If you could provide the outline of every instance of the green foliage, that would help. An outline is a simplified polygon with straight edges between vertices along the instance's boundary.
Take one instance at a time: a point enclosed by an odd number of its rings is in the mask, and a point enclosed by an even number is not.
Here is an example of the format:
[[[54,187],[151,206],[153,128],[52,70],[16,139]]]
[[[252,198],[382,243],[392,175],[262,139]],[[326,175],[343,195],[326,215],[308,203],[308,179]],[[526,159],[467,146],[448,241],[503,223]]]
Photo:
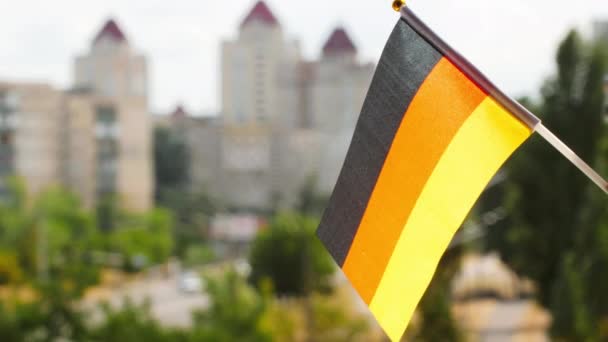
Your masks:
[[[351,341],[363,338],[368,329],[368,323],[363,317],[355,317],[347,311],[342,303],[336,303],[330,298],[326,296],[313,296],[312,301],[312,305],[313,323],[309,330],[309,340],[314,341],[343,342]]]
[[[136,214],[123,214],[116,224],[117,229],[111,232],[108,237],[110,250],[124,256],[131,268],[137,269],[150,264],[159,263],[167,260],[171,253],[173,246],[172,229],[172,223],[170,213],[163,209],[155,209],[147,213],[135,215]],[[139,266],[138,263],[144,263]]]
[[[184,266],[188,268],[197,266],[205,264],[210,262],[214,260],[215,256],[213,250],[209,247],[205,245],[192,245],[187,248],[183,262]]]
[[[110,219],[111,230],[100,229],[93,214],[83,208],[76,196],[59,188],[48,189],[33,200],[27,199],[25,186],[17,178],[10,182],[9,194],[0,201],[0,283],[5,291],[13,289],[14,293],[0,299],[0,335],[3,341],[49,341],[64,340],[85,341],[92,340],[106,341],[111,334],[119,340],[117,336],[147,336],[145,340],[152,340],[153,334],[160,337],[155,341],[174,341],[176,336],[170,331],[152,329],[154,323],[130,305],[123,311],[105,311],[108,317],[103,326],[93,330],[88,325],[86,312],[79,310],[76,302],[80,300],[85,289],[99,282],[99,266],[93,262],[93,252],[114,251],[127,258],[136,255],[144,255],[149,262],[161,262],[167,260],[172,248],[172,219],[168,212],[160,209],[137,215],[123,212],[114,201],[107,204],[113,209]],[[149,335],[143,335],[143,331],[149,331]]]
[[[137,341],[168,342],[191,341],[189,333],[181,330],[162,327],[158,321],[152,317],[147,303],[136,305],[128,301],[119,308],[115,309],[106,304],[102,305],[99,309],[102,316],[101,322],[94,324],[87,320],[88,314],[75,308],[70,298],[66,298],[63,291],[56,287],[46,287],[41,301],[27,302],[0,302],[0,335],[3,341],[13,342],[28,341],[38,342],[49,341],[97,341],[102,342],[111,341],[118,342]]]
[[[71,340],[76,341],[85,340],[87,332],[85,321],[86,314],[79,310],[73,305],[74,293],[69,287],[59,282],[49,282],[38,287],[39,300],[20,301],[20,299],[0,301],[0,335],[3,341],[31,341],[35,342],[65,340]]]
[[[175,251],[178,256],[184,257],[184,254],[190,244],[199,244],[205,241],[209,223],[209,219],[214,215],[217,209],[216,205],[209,195],[203,191],[193,192],[188,190],[178,189],[166,189],[161,192],[158,205],[168,209],[173,213],[174,219],[174,229]]]
[[[182,257],[190,244],[204,242],[209,219],[216,212],[216,205],[205,191],[197,191],[189,188],[190,182],[190,153],[186,143],[181,136],[167,128],[155,128],[154,141],[155,187],[156,191],[155,196],[157,205],[171,210],[174,216],[174,228],[175,251],[178,256]]]
[[[14,178],[9,180],[8,185],[8,195],[0,204],[0,248],[3,252],[3,264],[8,267],[13,261],[8,259],[16,258],[18,262],[17,269],[10,270],[6,269],[2,271],[5,273],[5,281],[10,274],[32,272],[35,270],[35,256],[32,252],[31,245],[34,233],[34,218],[27,211],[25,193],[25,185],[18,179]]]
[[[493,230],[486,242],[489,249],[497,249],[509,264],[519,273],[535,280],[539,288],[539,298],[542,304],[549,307],[555,319],[553,333],[558,338],[584,340],[595,337],[599,320],[606,315],[605,305],[601,309],[595,302],[608,303],[608,294],[595,284],[607,284],[600,267],[608,265],[602,255],[601,237],[606,216],[605,196],[576,169],[548,144],[537,137],[533,137],[508,165],[509,181],[506,186],[506,205],[511,215],[509,225],[506,229]],[[538,113],[546,127],[553,131],[581,157],[602,169],[606,169],[604,142],[607,138],[602,112],[604,103],[603,78],[606,73],[606,57],[600,48],[587,46],[576,32],[570,32],[559,47],[556,58],[557,74],[542,88],[542,101],[538,106]]]
[[[155,319],[151,316],[149,302],[139,306],[127,300],[120,309],[114,309],[110,306],[106,304],[101,307],[104,318],[103,322],[99,325],[90,329],[89,337],[91,341],[97,341],[128,342],[135,341],[158,342],[171,342],[190,341],[187,332],[174,329],[165,328]]]
[[[590,313],[585,301],[585,274],[576,268],[576,260],[574,254],[566,254],[563,259],[559,274],[559,278],[554,284],[552,291],[552,299],[551,306],[553,310],[553,334],[561,340],[568,341],[577,341],[596,340],[596,338],[592,338],[594,334],[591,324]]]
[[[192,333],[193,341],[216,341],[220,342],[241,341],[259,342],[272,340],[270,333],[264,329],[262,322],[267,305],[267,299],[246,283],[233,269],[218,277],[208,277],[206,287],[211,302],[210,309],[199,312],[194,315],[195,326]]]
[[[89,253],[95,243],[99,239],[92,216],[82,208],[77,198],[71,194],[58,188],[50,189],[39,196],[33,201],[28,201],[24,185],[17,178],[10,181],[10,191],[0,204],[0,283],[11,284],[32,279],[47,281],[55,280],[70,283],[76,293],[97,282],[97,269],[89,263]]]
[[[445,341],[463,341],[464,338],[452,313],[452,301],[450,297],[450,285],[454,275],[460,267],[461,258],[466,248],[461,246],[449,249],[443,256],[432,280],[417,308],[417,318],[415,323],[410,325],[407,330],[405,335],[407,340],[426,342]]]
[[[15,290],[10,300],[0,298],[0,335],[3,341],[130,341],[135,340],[158,341],[270,341],[283,338],[293,339],[299,321],[290,313],[277,309],[281,304],[270,295],[273,281],[286,293],[305,295],[316,289],[327,288],[334,265],[314,235],[318,220],[298,215],[280,215],[274,218],[269,229],[258,237],[253,255],[260,262],[255,282],[262,290],[252,287],[233,271],[208,279],[206,288],[211,302],[209,309],[194,314],[194,328],[181,330],[163,327],[150,313],[149,307],[129,303],[118,309],[105,306],[101,310],[101,320],[89,321],[89,313],[79,309],[84,290],[99,281],[98,263],[104,264],[103,255],[119,256],[135,269],[138,257],[144,256],[147,263],[163,262],[170,255],[173,244],[172,229],[173,217],[168,210],[158,209],[142,214],[125,213],[116,202],[109,199],[104,210],[97,212],[97,217],[83,208],[73,195],[60,189],[52,189],[29,203],[23,186],[16,182],[12,195],[0,205],[0,280]],[[346,341],[364,331],[364,322],[345,313],[342,308],[323,299],[312,302],[312,325],[300,325],[301,330],[320,340]],[[199,244],[191,244],[185,254],[193,265],[203,263],[213,257],[210,250]],[[287,261],[274,270],[273,259]],[[100,213],[105,213],[105,220],[99,220]],[[204,195],[199,202],[210,201]],[[287,278],[295,275],[297,282]]]
[[[314,216],[321,216],[326,207],[329,200],[328,196],[320,193],[317,189],[317,178],[314,174],[307,178],[299,192],[298,201],[296,208],[302,214]]]
[[[455,341],[459,341],[463,340],[459,330],[451,312],[451,301],[449,295],[449,281],[434,281],[427,290],[418,308],[421,318],[421,322],[420,326],[417,330],[416,337],[414,340],[428,342]]]
[[[83,209],[75,196],[61,189],[53,189],[44,193],[36,200],[33,208],[34,222],[34,235],[37,272],[47,280],[56,280],[71,283],[75,291],[79,292],[96,283],[98,279],[96,268],[89,264],[89,253],[94,242],[97,237],[94,221],[91,215]]]
[[[102,232],[109,232],[116,228],[115,225],[119,219],[120,215],[120,210],[118,200],[113,196],[106,196],[101,198],[97,205],[96,210],[96,219],[98,227]]]
[[[314,290],[328,290],[330,278],[334,271],[334,264],[326,251],[315,235],[315,231],[318,225],[318,220],[310,217],[297,214],[279,214],[272,219],[267,229],[261,232],[254,241],[249,259],[252,269],[250,279],[253,284],[259,285],[262,281],[267,279],[271,280],[277,295],[285,295],[304,296],[309,294]]]
[[[70,284],[77,293],[98,282],[98,266],[94,264],[92,255],[96,252],[109,251],[117,253],[132,264],[137,255],[148,263],[159,263],[165,261],[170,255],[173,245],[172,228],[173,224],[170,213],[165,210],[157,209],[141,214],[132,214],[122,211],[115,202],[107,202],[107,206],[113,208],[108,223],[112,230],[100,229],[94,215],[82,207],[79,201],[74,195],[59,188],[52,188],[42,193],[32,201],[27,200],[25,187],[18,179],[11,181],[9,194],[0,204],[0,283],[13,283],[33,278],[42,282],[58,281]]]
[[[15,251],[0,251],[0,285],[3,285],[17,283],[23,278],[22,270],[19,264],[18,257]]]

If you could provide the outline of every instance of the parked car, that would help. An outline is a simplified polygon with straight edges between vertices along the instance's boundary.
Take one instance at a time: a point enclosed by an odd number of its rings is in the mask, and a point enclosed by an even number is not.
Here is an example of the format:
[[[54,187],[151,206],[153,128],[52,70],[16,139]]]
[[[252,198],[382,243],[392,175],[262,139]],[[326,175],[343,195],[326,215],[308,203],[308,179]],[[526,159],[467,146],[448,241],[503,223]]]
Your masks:
[[[178,286],[179,290],[185,293],[200,293],[203,289],[203,280],[201,276],[197,272],[191,271],[184,271],[178,278]]]

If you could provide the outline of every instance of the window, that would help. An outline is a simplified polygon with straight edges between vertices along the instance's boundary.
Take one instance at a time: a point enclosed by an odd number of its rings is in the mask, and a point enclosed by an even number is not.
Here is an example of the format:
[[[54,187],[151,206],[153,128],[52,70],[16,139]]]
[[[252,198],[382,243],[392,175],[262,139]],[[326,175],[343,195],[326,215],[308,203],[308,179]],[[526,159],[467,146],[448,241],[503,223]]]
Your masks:
[[[102,197],[115,192],[117,175],[118,151],[118,141],[117,143],[118,128],[115,109],[109,106],[102,106],[97,108],[96,115],[96,123],[95,132],[97,139],[97,188],[98,196]]]
[[[113,107],[107,107],[106,106],[97,108],[96,124],[95,131],[96,137],[101,139],[106,138],[110,138],[115,139],[118,135],[118,126],[116,120],[116,113]]]
[[[113,160],[117,159],[118,155],[118,150],[116,141],[112,139],[101,139],[97,141],[97,152],[98,160],[102,161],[109,160]]]
[[[9,132],[4,132],[0,133],[0,145],[4,145],[3,146],[12,144],[12,134]]]
[[[117,159],[99,159],[97,166],[97,191],[99,196],[108,194],[116,192],[117,166]]]
[[[9,123],[11,117],[14,117],[17,104],[16,97],[6,92],[0,92],[0,176],[3,176],[12,174],[14,169],[14,160],[13,156],[14,152],[14,128]]]
[[[108,124],[113,123],[116,121],[116,115],[115,111],[113,107],[106,106],[102,106],[97,108],[97,122],[100,123]]]

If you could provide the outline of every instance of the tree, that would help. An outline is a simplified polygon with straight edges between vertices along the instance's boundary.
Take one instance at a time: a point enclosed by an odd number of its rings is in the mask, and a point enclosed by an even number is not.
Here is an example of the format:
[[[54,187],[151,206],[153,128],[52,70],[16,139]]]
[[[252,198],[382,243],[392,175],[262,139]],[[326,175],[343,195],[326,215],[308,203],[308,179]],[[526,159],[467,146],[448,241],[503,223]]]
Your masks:
[[[216,341],[220,342],[239,341],[258,342],[271,341],[272,337],[269,331],[265,330],[262,323],[268,299],[251,287],[233,270],[229,270],[221,276],[207,278],[206,285],[211,304],[209,309],[194,313],[194,327],[192,335],[194,341]]]
[[[105,196],[99,199],[96,208],[96,218],[97,226],[101,232],[107,233],[112,231],[115,227],[115,225],[119,219],[120,213],[121,212],[118,199],[114,196],[110,195],[111,196]]]
[[[90,263],[90,253],[98,238],[93,216],[81,206],[80,201],[72,194],[59,188],[51,188],[32,199],[27,199],[25,185],[18,179],[12,179],[9,183],[9,190],[6,197],[0,203],[0,281],[12,284],[34,280],[41,282],[57,280],[69,282],[76,292],[81,291],[88,286],[97,282],[98,275],[97,268]]]
[[[167,211],[159,209],[142,214],[132,214],[125,212],[114,202],[109,204],[114,210],[110,217],[111,230],[102,232],[96,224],[95,216],[83,207],[77,197],[61,188],[50,188],[32,199],[27,197],[25,185],[16,178],[9,182],[9,190],[0,201],[0,285],[4,285],[0,301],[0,335],[3,341],[51,341],[66,340],[75,341],[106,340],[110,336],[139,336],[145,331],[152,334],[144,339],[152,340],[152,335],[159,337],[170,336],[162,341],[175,341],[175,336],[171,330],[153,330],[154,324],[144,316],[133,318],[139,315],[138,308],[128,307],[123,311],[105,311],[108,316],[105,325],[97,330],[90,328],[86,313],[77,304],[86,289],[99,282],[99,270],[93,259],[93,252],[110,249],[128,257],[142,255],[150,262],[162,262],[169,256],[172,249],[171,215]],[[5,291],[14,291],[7,296]],[[89,335],[94,330],[94,336]]]
[[[592,326],[591,314],[585,296],[585,274],[576,268],[576,255],[569,253],[563,257],[558,279],[552,289],[551,307],[553,312],[553,334],[561,340],[570,341],[598,340]]]
[[[10,302],[4,301],[0,303],[0,335],[3,341],[30,341],[35,342],[58,341],[126,342],[132,341],[169,342],[197,341],[190,338],[190,331],[162,327],[158,321],[152,317],[148,303],[138,306],[127,300],[120,308],[115,309],[105,303],[99,308],[102,317],[99,322],[90,322],[88,312],[77,309],[72,300],[65,297],[60,288],[51,285],[42,293],[41,300],[25,302],[21,301]]]
[[[24,300],[16,296],[0,301],[0,335],[3,341],[32,341],[36,342],[66,340],[77,341],[86,340],[87,328],[85,320],[86,314],[72,303],[78,294],[70,286],[60,281],[49,281],[36,287],[38,297],[34,300],[30,299]]]
[[[172,220],[169,212],[163,209],[154,209],[149,212],[142,214],[136,214],[122,213],[116,224],[117,228],[110,233],[108,237],[110,251],[120,254],[127,259],[127,264],[129,269],[138,270],[151,263],[160,263],[166,261],[172,253],[173,247]]]
[[[602,292],[586,293],[591,276],[588,265],[601,221],[601,212],[605,210],[605,202],[597,204],[598,190],[580,172],[544,141],[534,136],[508,165],[509,179],[506,188],[506,205],[511,216],[509,227],[503,230],[492,231],[493,238],[485,240],[489,248],[498,249],[505,260],[519,273],[536,281],[539,289],[539,298],[542,304],[550,308],[554,316],[561,322],[561,317],[575,318],[580,323],[564,325],[555,324],[553,332],[557,336],[575,336],[588,338],[580,327],[597,320],[598,316],[566,311],[575,311],[582,307],[588,307],[593,299],[607,296]],[[537,111],[546,126],[557,134],[584,159],[594,164],[599,161],[602,141],[605,137],[602,110],[604,100],[602,86],[605,70],[605,58],[599,48],[590,48],[584,44],[576,32],[572,30],[561,44],[557,53],[557,75],[546,83],[542,90],[542,99]],[[568,296],[571,305],[560,305],[560,293]],[[577,270],[582,273],[574,277],[572,271]],[[582,287],[586,295],[578,295]],[[593,320],[584,324],[579,321]]]
[[[329,200],[329,196],[320,193],[317,189],[317,176],[312,175],[307,177],[299,192],[299,196],[296,208],[298,212],[309,215],[321,216],[327,205]]]
[[[183,138],[169,128],[156,128],[154,134],[155,191],[156,205],[169,209],[173,212],[175,221],[174,237],[176,254],[182,257],[190,245],[204,242],[209,219],[217,209],[214,200],[202,189],[190,189],[190,152],[188,146]]]
[[[182,189],[166,189],[162,195],[162,200],[159,204],[172,212],[174,220],[174,229],[175,251],[178,256],[185,257],[185,252],[192,246],[196,246],[205,242],[210,218],[214,215],[217,210],[216,202],[204,191],[186,191]]]
[[[104,317],[102,323],[94,327],[90,328],[89,336],[91,341],[100,341],[127,342],[136,341],[159,342],[184,342],[189,341],[188,332],[175,329],[163,328],[157,320],[153,318],[150,309],[148,301],[142,305],[137,305],[127,300],[122,307],[118,309],[113,309],[110,305],[106,304],[102,305],[101,309]]]
[[[253,284],[258,285],[265,280],[271,280],[276,294],[281,295],[304,296],[308,295],[314,290],[325,290],[329,288],[330,277],[334,272],[334,264],[316,236],[315,231],[318,225],[318,220],[313,218],[297,214],[279,214],[272,219],[268,227],[257,236],[253,243],[249,259],[252,269],[250,280]]]
[[[2,268],[1,272],[3,276],[0,282],[5,283],[11,283],[22,277],[14,277],[18,274],[32,275],[36,269],[36,258],[35,249],[31,242],[34,234],[33,227],[33,218],[27,207],[27,202],[25,185],[19,178],[12,178],[8,180],[8,190],[6,195],[0,203],[0,249],[2,253]]]
[[[441,259],[433,278],[419,304],[416,311],[416,317],[408,327],[405,334],[405,340],[430,342],[441,341],[461,341],[464,339],[455,319],[452,312],[452,300],[450,297],[450,287],[452,279],[460,267],[460,263],[462,256],[466,251],[468,247],[462,245],[449,248]]]
[[[353,313],[351,298],[342,299],[336,296],[332,297],[314,294],[312,298],[312,306],[313,320],[312,329],[307,329],[305,333],[309,336],[308,340],[313,341],[343,342],[354,341],[363,341],[368,340],[367,335],[369,326],[366,319]]]
[[[55,188],[42,193],[35,201],[32,214],[34,218],[34,245],[36,249],[37,261],[37,271],[42,278],[50,281],[54,279],[71,282],[76,292],[84,291],[88,287],[98,282],[98,270],[90,261],[90,252],[95,241],[97,233],[93,216],[83,208],[75,195],[59,188]]]

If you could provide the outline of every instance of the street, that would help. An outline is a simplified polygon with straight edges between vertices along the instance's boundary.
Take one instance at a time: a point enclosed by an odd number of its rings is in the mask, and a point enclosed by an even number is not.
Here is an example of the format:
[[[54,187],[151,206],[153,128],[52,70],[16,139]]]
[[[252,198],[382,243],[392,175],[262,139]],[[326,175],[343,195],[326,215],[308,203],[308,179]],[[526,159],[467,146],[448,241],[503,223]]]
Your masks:
[[[85,308],[92,310],[92,320],[98,319],[100,312],[97,305],[100,303],[106,302],[115,308],[123,304],[125,299],[130,299],[133,303],[140,304],[149,299],[151,314],[165,326],[171,326],[186,327],[191,324],[191,314],[192,310],[205,309],[209,306],[209,299],[207,295],[203,293],[183,293],[178,287],[177,277],[173,275],[167,278],[154,277],[150,276],[129,282],[122,286],[110,288],[105,287],[96,289],[87,295],[83,303]]]

